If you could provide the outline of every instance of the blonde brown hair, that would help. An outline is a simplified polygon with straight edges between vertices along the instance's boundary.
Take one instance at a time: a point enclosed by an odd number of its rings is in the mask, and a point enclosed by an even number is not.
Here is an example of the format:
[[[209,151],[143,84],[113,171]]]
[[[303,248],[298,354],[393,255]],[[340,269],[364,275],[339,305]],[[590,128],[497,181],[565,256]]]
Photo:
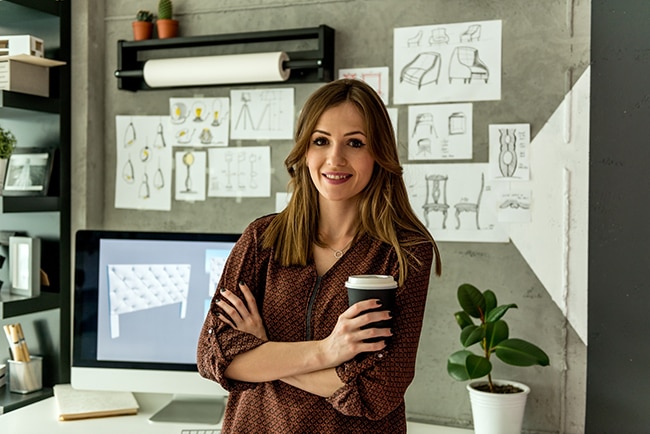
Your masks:
[[[365,234],[393,246],[397,254],[400,272],[399,285],[404,284],[410,264],[419,263],[418,259],[409,254],[405,248],[425,242],[431,244],[435,254],[435,273],[440,276],[442,266],[438,249],[433,238],[412,210],[402,175],[403,171],[399,161],[394,131],[387,111],[381,99],[370,86],[359,80],[341,79],[329,83],[316,90],[308,99],[304,105],[297,122],[294,147],[285,160],[285,164],[290,176],[289,189],[293,193],[288,205],[271,223],[263,236],[263,248],[275,248],[275,260],[284,266],[297,265],[306,265],[313,254],[313,244],[322,245],[318,230],[319,211],[318,202],[318,192],[312,182],[305,158],[313,132],[321,115],[327,110],[346,102],[353,103],[365,120],[368,150],[375,161],[373,172],[370,182],[360,194],[359,225],[357,235]],[[399,230],[410,234],[407,238],[400,241],[398,237]]]

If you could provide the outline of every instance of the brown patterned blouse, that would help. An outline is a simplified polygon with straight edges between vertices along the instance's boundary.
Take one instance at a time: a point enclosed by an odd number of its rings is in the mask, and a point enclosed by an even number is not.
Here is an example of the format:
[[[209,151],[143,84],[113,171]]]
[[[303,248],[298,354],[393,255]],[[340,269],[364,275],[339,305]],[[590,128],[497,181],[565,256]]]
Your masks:
[[[251,383],[232,380],[224,376],[225,370],[236,355],[250,350],[264,343],[254,336],[233,329],[216,318],[217,308],[213,301],[199,338],[197,363],[201,375],[217,382],[229,392],[223,427],[223,433],[336,433],[406,433],[404,394],[414,375],[416,354],[422,325],[433,253],[431,243],[423,243],[409,249],[422,263],[420,267],[411,264],[406,282],[397,292],[393,326],[394,333],[385,349],[379,352],[361,354],[335,369],[345,385],[326,399],[281,382]],[[244,280],[256,297],[270,341],[288,342],[324,339],[331,333],[339,316],[348,306],[347,290],[344,285],[347,276],[359,274],[380,274],[398,276],[397,258],[393,247],[364,235],[322,276],[318,276],[315,265],[283,267],[272,260],[272,251],[261,248],[261,237],[273,215],[257,219],[245,230],[227,262],[220,283],[241,296],[235,283]]]

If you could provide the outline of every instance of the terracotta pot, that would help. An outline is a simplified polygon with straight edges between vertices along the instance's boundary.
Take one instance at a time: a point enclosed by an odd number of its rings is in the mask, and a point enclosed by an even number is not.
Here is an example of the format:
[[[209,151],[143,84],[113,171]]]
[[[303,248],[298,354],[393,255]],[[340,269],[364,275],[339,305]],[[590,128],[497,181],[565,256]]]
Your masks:
[[[135,41],[151,39],[152,35],[153,27],[153,23],[145,21],[133,21],[132,24],[133,32],[133,36]]]
[[[172,38],[178,36],[178,30],[179,24],[177,20],[171,19],[158,19],[156,22],[157,28],[158,38],[162,39],[167,38]]]

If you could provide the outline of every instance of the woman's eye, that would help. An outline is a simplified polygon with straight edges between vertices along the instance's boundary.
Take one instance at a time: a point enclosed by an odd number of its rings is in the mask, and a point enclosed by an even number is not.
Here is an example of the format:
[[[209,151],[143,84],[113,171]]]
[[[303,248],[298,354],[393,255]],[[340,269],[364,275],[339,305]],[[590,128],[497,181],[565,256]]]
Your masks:
[[[327,144],[328,142],[326,138],[320,137],[318,137],[314,139],[313,138],[312,142],[314,145],[319,146],[323,146]]]
[[[351,139],[348,144],[352,147],[355,148],[359,148],[365,145],[361,140],[355,139]]]

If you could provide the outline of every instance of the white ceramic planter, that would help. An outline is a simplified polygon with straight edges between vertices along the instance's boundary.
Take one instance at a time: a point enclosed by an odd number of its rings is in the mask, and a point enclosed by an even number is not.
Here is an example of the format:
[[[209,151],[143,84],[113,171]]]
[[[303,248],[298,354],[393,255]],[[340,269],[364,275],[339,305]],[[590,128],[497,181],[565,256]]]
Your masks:
[[[471,383],[467,385],[470,397],[474,426],[474,430],[475,434],[520,434],[527,397],[531,389],[524,384],[512,381],[502,380],[493,380],[493,384],[510,384],[519,387],[524,392],[512,394],[499,394],[484,392],[475,389],[471,386],[478,384],[485,383],[485,379]]]

